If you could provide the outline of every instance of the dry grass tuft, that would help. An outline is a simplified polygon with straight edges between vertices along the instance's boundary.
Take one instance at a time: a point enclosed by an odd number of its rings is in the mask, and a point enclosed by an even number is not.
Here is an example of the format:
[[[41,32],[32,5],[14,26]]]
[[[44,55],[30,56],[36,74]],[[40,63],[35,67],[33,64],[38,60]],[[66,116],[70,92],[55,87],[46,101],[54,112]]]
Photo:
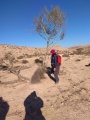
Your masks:
[[[37,59],[36,58],[34,62],[37,64],[39,63],[43,64],[43,60]]]
[[[23,65],[24,64],[29,63],[27,60],[22,60]]]

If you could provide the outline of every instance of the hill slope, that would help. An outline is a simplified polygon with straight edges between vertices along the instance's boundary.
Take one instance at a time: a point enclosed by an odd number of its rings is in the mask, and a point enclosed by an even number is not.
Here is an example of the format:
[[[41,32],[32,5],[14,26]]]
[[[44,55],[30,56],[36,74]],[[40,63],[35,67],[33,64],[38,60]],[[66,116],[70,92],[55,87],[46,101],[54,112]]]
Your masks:
[[[61,69],[59,77],[60,80],[58,84],[56,84],[51,80],[47,74],[45,74],[45,78],[41,79],[42,80],[37,81],[38,77],[35,78],[36,83],[32,84],[31,79],[33,75],[39,66],[34,63],[35,59],[37,58],[36,56],[30,57],[22,57],[15,62],[14,65],[14,72],[12,72],[8,69],[4,67],[0,66],[0,120],[2,120],[6,118],[6,120],[26,120],[30,119],[37,120],[90,120],[90,65],[89,67],[90,59],[90,55],[89,53],[88,55],[86,50],[85,52],[83,48],[83,54],[76,54],[75,51],[77,48],[75,47],[71,52],[68,48],[68,56],[65,56],[66,52],[62,54],[62,62]],[[3,54],[4,54],[9,51],[13,52],[14,55],[19,56],[23,54],[28,54],[27,51],[25,47],[24,52],[22,47],[16,47],[12,48],[11,46],[5,47],[7,46],[3,47],[0,46],[4,50]],[[37,113],[30,109],[30,105],[34,105],[32,106],[37,110],[40,108],[39,112]],[[47,64],[50,68],[50,56],[47,61],[48,61]],[[34,94],[33,93],[35,90],[37,97],[36,96],[34,100]],[[24,63],[21,61],[26,60],[29,62]],[[30,48],[30,51],[34,49],[36,48]],[[30,111],[27,115],[26,111]],[[0,50],[1,54],[2,57],[2,52]],[[72,52],[74,50],[73,54],[71,54]],[[33,118],[30,118],[30,114],[31,116]],[[16,52],[19,51],[19,53]],[[18,74],[19,76],[16,75]]]

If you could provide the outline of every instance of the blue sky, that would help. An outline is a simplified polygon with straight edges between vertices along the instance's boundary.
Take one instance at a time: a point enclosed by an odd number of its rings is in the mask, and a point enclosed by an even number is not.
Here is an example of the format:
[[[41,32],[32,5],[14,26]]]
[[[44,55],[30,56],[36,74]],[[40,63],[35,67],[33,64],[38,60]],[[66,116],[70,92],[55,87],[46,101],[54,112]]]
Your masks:
[[[69,47],[81,45],[86,45],[90,44],[90,0],[0,0],[0,44],[6,44],[20,46],[39,47],[46,47],[46,41],[36,33],[34,29],[35,27],[33,23],[34,18],[35,18],[39,17],[40,13],[46,5],[48,9],[52,7],[50,6],[59,6],[63,12],[67,15],[68,15],[67,22],[67,26],[64,39],[57,43],[59,45],[66,48],[67,47]],[[30,29],[30,33],[29,31]]]

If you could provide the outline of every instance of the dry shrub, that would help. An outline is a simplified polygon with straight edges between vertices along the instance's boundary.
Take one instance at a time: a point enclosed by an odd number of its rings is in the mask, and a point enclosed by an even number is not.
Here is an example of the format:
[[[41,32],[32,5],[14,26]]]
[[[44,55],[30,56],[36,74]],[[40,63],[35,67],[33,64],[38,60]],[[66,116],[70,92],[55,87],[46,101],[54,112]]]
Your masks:
[[[34,57],[32,56],[34,55],[28,55],[25,57],[30,58]]]
[[[3,61],[3,59],[0,59],[0,65],[2,65]]]
[[[13,56],[11,52],[9,52],[5,54],[5,59],[8,59],[6,60],[10,59],[14,60],[15,59],[14,54]]]
[[[77,62],[78,61],[82,61],[79,59],[74,60]]]
[[[70,57],[69,54],[63,54],[62,57]]]
[[[15,59],[14,54],[13,56],[11,52],[7,52],[9,53],[6,53],[4,59],[9,60],[10,64],[14,64],[13,63]]]
[[[42,64],[43,62],[43,60],[37,59],[36,58],[34,62],[37,64],[40,63]]]
[[[23,65],[24,64],[29,63],[27,60],[22,60]]]
[[[25,57],[23,56],[18,56],[17,59],[23,59]]]
[[[83,48],[77,48],[76,51],[77,49],[76,53],[77,55],[81,55],[83,50]]]
[[[8,68],[8,66],[4,65],[0,65],[0,70],[7,70]]]
[[[38,83],[42,81],[40,80],[45,78],[45,77],[44,73],[45,75],[45,67],[43,66],[39,66],[35,72],[34,73],[31,79],[31,83]]]

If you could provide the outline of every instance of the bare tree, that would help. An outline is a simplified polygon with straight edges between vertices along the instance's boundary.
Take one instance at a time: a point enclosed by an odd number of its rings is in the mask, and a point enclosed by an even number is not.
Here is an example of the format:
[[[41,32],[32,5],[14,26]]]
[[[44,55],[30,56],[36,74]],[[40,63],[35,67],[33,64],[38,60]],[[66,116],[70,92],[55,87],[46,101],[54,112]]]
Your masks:
[[[50,10],[52,11],[50,11],[45,7],[38,18],[37,17],[34,21],[36,25],[35,27],[37,32],[41,37],[45,39],[47,44],[46,51],[46,56],[48,53],[48,47],[53,44],[55,44],[58,40],[62,40],[64,38],[65,32],[64,25],[65,27],[65,22],[66,18],[64,13],[58,8],[60,7],[55,7]]]

